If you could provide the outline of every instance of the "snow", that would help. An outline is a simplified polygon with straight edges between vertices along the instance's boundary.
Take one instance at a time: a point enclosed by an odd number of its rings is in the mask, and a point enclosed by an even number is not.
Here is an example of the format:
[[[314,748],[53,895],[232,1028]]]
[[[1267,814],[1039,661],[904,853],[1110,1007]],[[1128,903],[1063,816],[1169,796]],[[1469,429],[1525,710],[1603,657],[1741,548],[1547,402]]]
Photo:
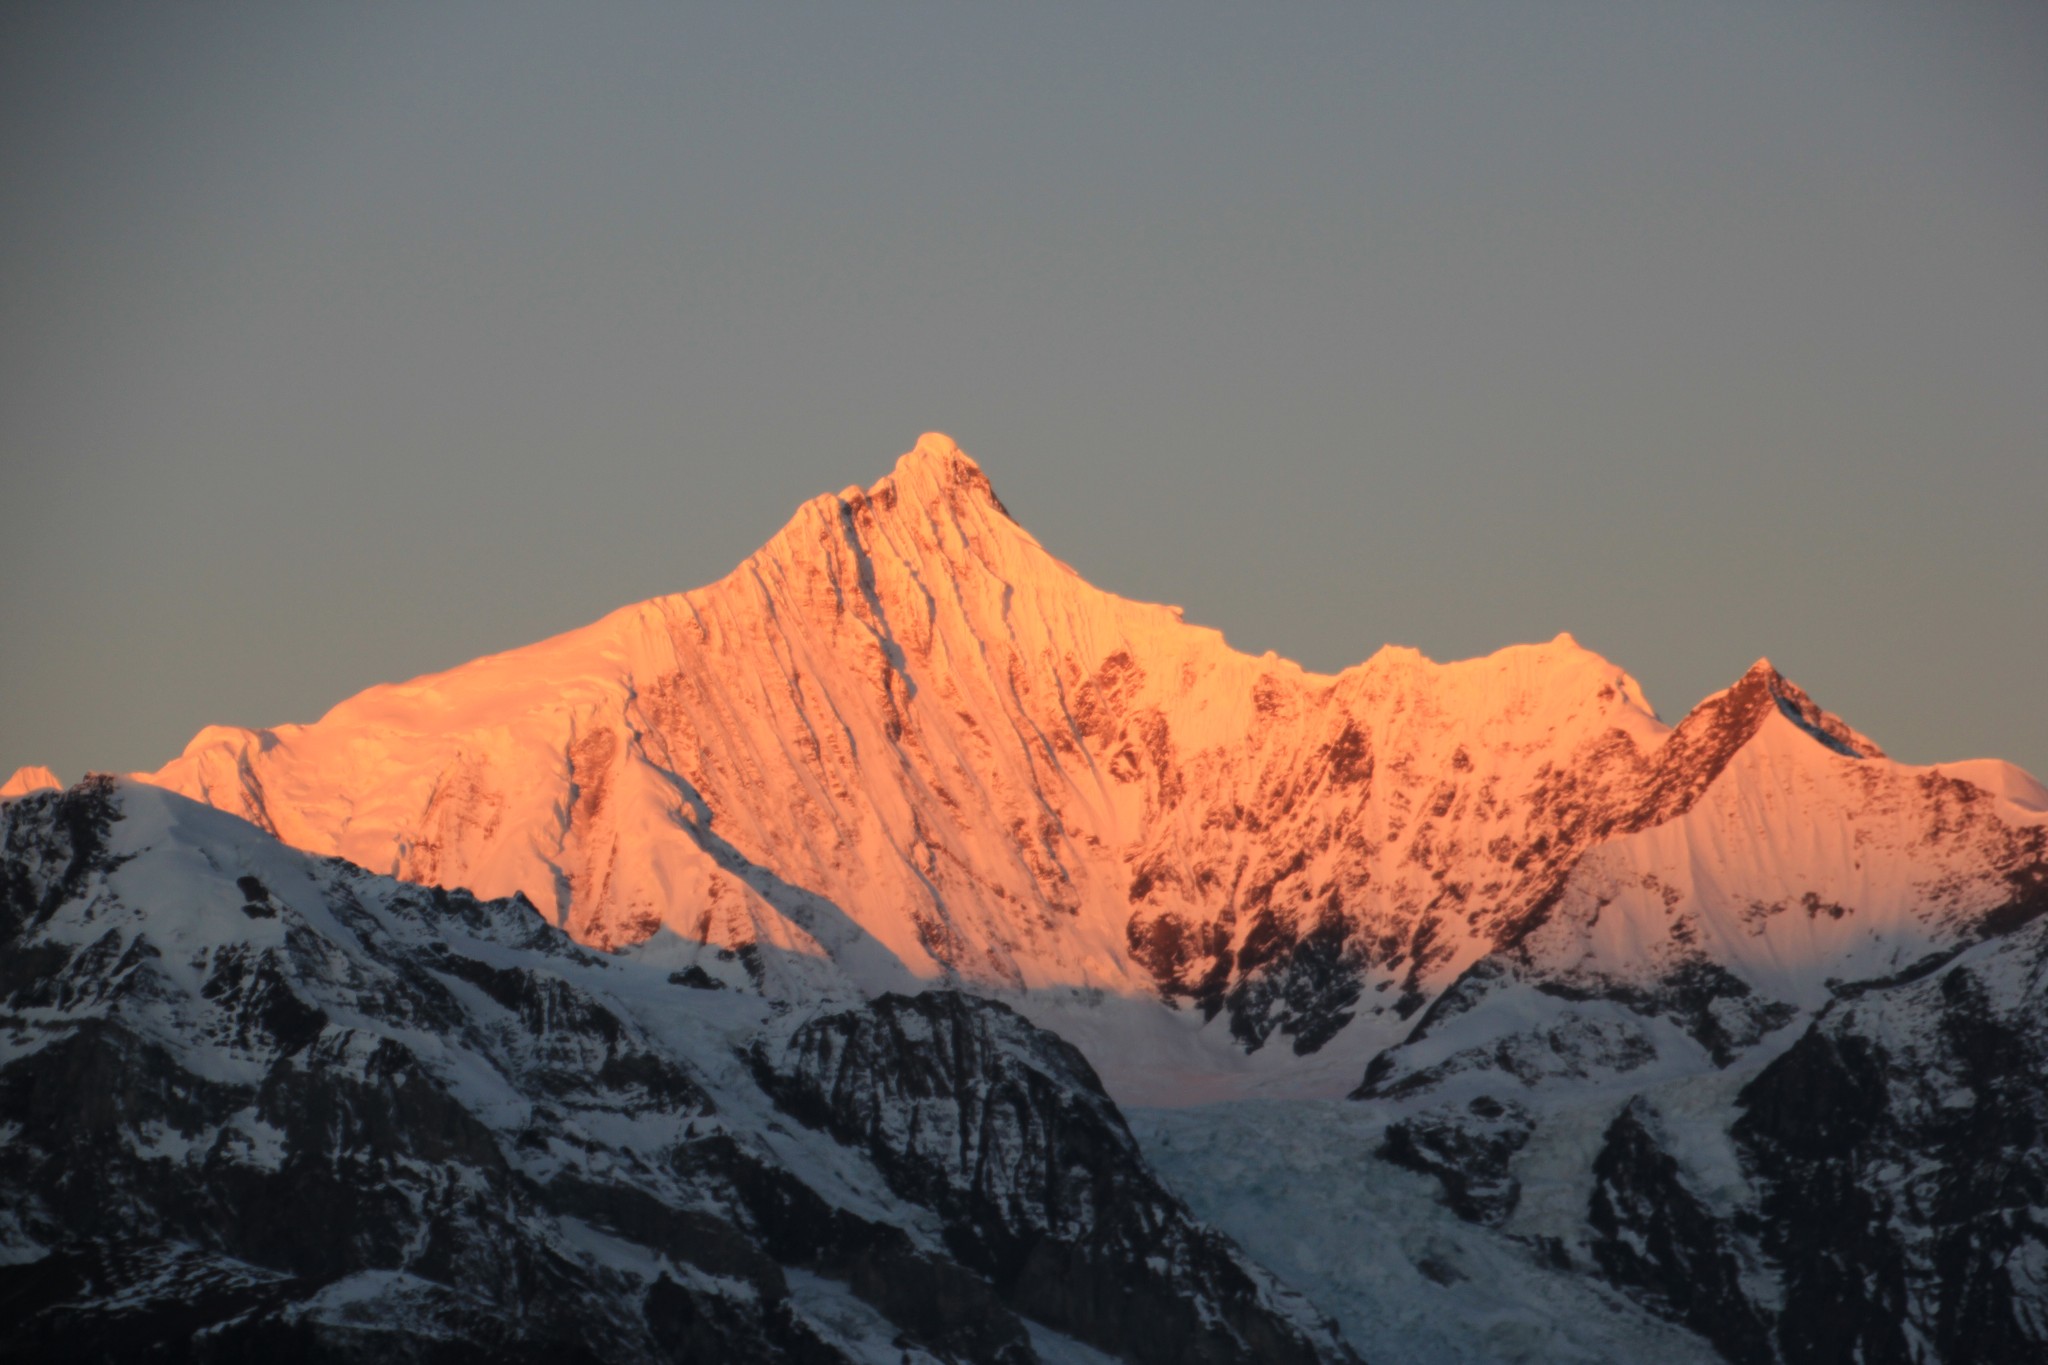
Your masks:
[[[1393,644],[1333,677],[1238,651],[1176,610],[1096,590],[1008,518],[976,463],[943,433],[928,433],[875,485],[814,499],[723,581],[623,608],[577,631],[345,700],[312,725],[208,729],[148,780],[243,817],[294,845],[412,880],[526,898],[577,939],[677,971],[698,968],[737,992],[807,1003],[956,982],[1007,1000],[1077,1042],[1119,1096],[1152,1104],[1205,1103],[1238,1095],[1337,1096],[1414,1022],[1395,1002],[1442,991],[1552,887],[1549,859],[1568,877],[1548,922],[1524,945],[1532,962],[1579,981],[1650,983],[1688,959],[1720,962],[1767,999],[1817,1009],[1834,980],[1884,975],[1959,937],[2004,895],[2011,840],[2048,821],[2048,791],[2016,769],[1987,761],[1924,769],[1895,763],[1760,663],[1693,714],[1708,716],[1743,686],[1766,686],[1776,703],[1702,791],[1642,829],[1624,819],[1672,737],[1632,676],[1566,634],[1447,664]],[[1252,894],[1298,930],[1340,913],[1373,952],[1336,1037],[1304,1058],[1279,1031],[1249,1054],[1231,1019],[1163,1003],[1144,935],[1217,926],[1236,952],[1259,920]],[[1433,924],[1428,961],[1412,963],[1422,922]]]
[[[1228,1232],[1247,1252],[1337,1318],[1348,1340],[1375,1365],[1447,1365],[1451,1362],[1708,1362],[1720,1359],[1705,1344],[1578,1274],[1545,1266],[1533,1248],[1461,1221],[1437,1201],[1437,1182],[1374,1158],[1387,1117],[1378,1107],[1353,1102],[1260,1100],[1167,1110],[1130,1109],[1128,1117],[1153,1167],[1203,1218]]]
[[[1032,1347],[1042,1365],[1117,1365],[1116,1358],[1112,1357],[1030,1320],[1024,1319]]]
[[[1197,1105],[1246,1097],[1335,1098],[1355,1089],[1371,1056],[1405,1036],[1411,1024],[1390,1013],[1375,1019],[1369,1012],[1317,1053],[1301,1058],[1282,1042],[1248,1055],[1231,1035],[1225,1017],[1204,1021],[1198,1008],[1163,1006],[1157,999],[1072,990],[1049,989],[1000,997],[1040,1026],[1056,1032],[1083,1052],[1111,1095],[1121,1104],[1160,1106]]]
[[[1565,638],[1445,668],[1387,654],[1336,681],[1232,652],[1215,632],[1183,624],[1170,609],[1118,599],[1085,585],[961,477],[980,473],[949,438],[932,433],[865,495],[816,500],[731,578],[704,590],[629,607],[577,632],[343,702],[316,725],[206,732],[151,780],[250,817],[289,842],[385,871],[501,896],[518,889],[580,936],[605,945],[631,941],[655,926],[723,947],[762,942],[791,986],[817,984],[800,959],[828,957],[863,990],[901,988],[954,975],[989,986],[1086,987],[1137,997],[1152,989],[1127,942],[1129,863],[1161,842],[1184,854],[1202,835],[1197,811],[1152,833],[1136,792],[1072,742],[1071,676],[1120,653],[1146,661],[1132,705],[1159,708],[1187,765],[1223,768],[1197,806],[1242,800],[1261,774],[1227,753],[1258,716],[1248,700],[1262,683],[1286,688],[1304,731],[1315,731],[1350,692],[1416,691],[1415,708],[1439,714],[1502,705],[1529,710],[1621,681],[1624,700],[1595,714],[1567,708],[1580,729],[1611,719],[1648,736],[1656,728],[1622,674]],[[1315,742],[1304,732],[1275,740],[1276,752]]]
[[[205,985],[226,958],[279,962],[330,1023],[298,1063],[362,1075],[375,1048],[393,1043],[500,1135],[525,1131],[541,1110],[517,1077],[542,1066],[571,1077],[597,1064],[574,1036],[528,1035],[489,990],[437,969],[464,1027],[364,1014],[357,1004],[406,957],[529,969],[607,1002],[632,1045],[691,1059],[721,1112],[686,1121],[735,1134],[858,1215],[896,1223],[929,1250],[943,1246],[936,1216],[902,1207],[866,1156],[778,1118],[738,1054],[871,991],[965,979],[1075,1043],[1125,1105],[1149,1160],[1192,1207],[1328,1312],[1373,1361],[1708,1359],[1703,1345],[1539,1249],[1583,1246],[1594,1159],[1616,1114],[1633,1099],[1697,1196],[1727,1217],[1753,1196],[1726,1124],[1738,1093],[1855,982],[1969,943],[2048,817],[2048,790],[2009,764],[1899,765],[1770,682],[1772,704],[1688,805],[1647,826],[1608,832],[1564,871],[1546,921],[1500,950],[1476,918],[1442,920],[1450,950],[1425,979],[1431,995],[1488,952],[1464,1012],[1405,1017],[1391,1008],[1393,969],[1364,967],[1353,1019],[1317,1052],[1297,1056],[1281,1033],[1249,1053],[1224,1016],[1161,1000],[1129,938],[1139,868],[1267,859],[1318,821],[1370,830],[1361,912],[1413,919],[1416,888],[1485,866],[1487,837],[1537,829],[1523,810],[1480,800],[1487,783],[1526,792],[1619,733],[1639,755],[1670,741],[1631,678],[1566,637],[1448,666],[1395,647],[1332,679],[1230,653],[1215,636],[1069,581],[1003,579],[1006,627],[1044,645],[1053,626],[1007,615],[1019,582],[1066,594],[1065,630],[1102,630],[1130,658],[1148,641],[1141,681],[1053,678],[1060,708],[1128,685],[1125,712],[1169,717],[1182,795],[1115,776],[1131,721],[1105,746],[1053,744],[1053,718],[962,662],[1001,634],[962,603],[976,581],[919,572],[887,585],[871,545],[936,536],[969,557],[1031,563],[1036,543],[990,519],[957,451],[922,443],[860,505],[923,487],[918,518],[876,521],[852,574],[824,584],[857,625],[816,640],[740,612],[727,585],[627,610],[579,633],[345,703],[316,726],[204,735],[159,788],[124,783],[109,870],[42,932],[154,988],[102,1002],[200,1076],[246,1087],[277,1059],[196,1022]],[[1459,1221],[1434,1182],[1373,1156],[1391,1120],[1485,1096],[1528,1107],[1536,1127],[1512,1163],[1522,1199],[1497,1231]],[[389,841],[462,882],[543,867],[558,919],[612,955],[565,947],[512,907],[470,920],[410,908],[422,893],[276,843],[272,826]],[[526,1177],[659,1170],[680,1119],[570,1088],[577,1140],[504,1145]],[[1700,963],[1722,968],[1783,1016],[1721,1061],[1643,993]],[[138,1157],[280,1169],[286,1142],[249,1107],[202,1132],[141,1124]],[[1290,785],[1341,716],[1369,715],[1382,778],[1368,799]],[[791,1285],[808,1320],[877,1359],[897,1359],[879,1317],[838,1283],[797,1275]],[[567,1220],[547,1233],[556,1250],[633,1280],[684,1271],[600,1229]],[[858,671],[831,662],[851,638],[926,658],[864,712]],[[1435,870],[1394,850],[1419,839],[1440,778],[1468,773],[1438,835],[1476,846]],[[805,559],[763,553],[745,586],[772,621],[794,618]],[[334,1286],[318,1312],[380,1314],[420,1289],[400,1274]],[[1997,941],[1963,955],[2015,1007],[2032,1007],[2039,982]],[[1299,842],[1299,875],[1268,886],[1275,901],[1346,876],[1345,844]],[[1384,1049],[1422,1092],[1405,1100],[1341,1101]],[[1261,832],[1218,822],[1219,804],[1262,794],[1311,821]],[[1898,1057],[1925,1046],[1914,1010],[1875,1003],[1866,1019]],[[48,1041],[60,1012],[28,1007],[4,1042],[12,1055]],[[691,620],[745,636],[729,657],[690,651]],[[1034,1327],[1044,1358],[1093,1365],[1097,1353]],[[920,644],[915,613],[874,610],[882,591],[928,593]],[[620,933],[639,898],[659,914],[637,943]],[[1933,1076],[1920,1102],[1956,1108],[1953,1080]],[[245,914],[240,877],[257,878],[268,914]],[[223,800],[216,810],[173,794],[188,779]],[[701,689],[681,711],[649,699],[686,684]],[[695,990],[670,978],[694,968],[726,987]],[[991,824],[1013,807],[1038,811],[1041,825]],[[892,708],[914,720],[894,736],[875,718]],[[1712,1004],[1732,1029],[1747,996]],[[37,1251],[8,1227],[5,1256]],[[861,515],[844,495],[818,517]]]
[[[287,1153],[285,1133],[259,1118],[254,1106],[234,1114],[223,1127],[214,1153],[236,1164],[271,1171],[281,1170]]]
[[[89,1019],[105,1018],[165,1049],[174,1085],[205,1077],[240,1090],[222,1116],[138,1117],[125,1131],[134,1166],[282,1172],[291,1160],[347,1155],[349,1124],[274,1127],[264,1107],[299,1081],[442,1091],[492,1134],[490,1160],[426,1159],[403,1149],[385,1158],[385,1179],[414,1208],[484,1208],[498,1156],[531,1188],[563,1175],[635,1189],[668,1205],[731,1216],[715,1178],[698,1187],[675,1160],[678,1139],[721,1132],[856,1216],[902,1229],[913,1247],[943,1256],[947,1243],[941,1215],[894,1192],[866,1152],[782,1116],[753,1073],[744,1046],[797,1029],[808,1015],[740,990],[695,990],[669,981],[679,942],[610,957],[569,946],[518,903],[485,904],[409,886],[283,846],[245,821],[147,785],[123,782],[110,792],[114,817],[93,875],[32,930],[31,948],[53,941],[88,946],[61,967],[79,987],[118,985],[136,972],[156,973],[151,990],[61,990],[20,1007],[14,1032],[19,1047],[47,1046]],[[389,1270],[351,1274],[292,1306],[292,1314],[347,1327],[424,1336],[462,1332],[487,1291],[431,1283],[404,1268],[430,1251],[422,1222]],[[752,1299],[755,1285],[712,1277],[607,1225],[552,1212],[525,1216],[515,1233],[633,1301],[662,1274],[732,1299]],[[841,1284],[799,1271],[790,1274],[795,1310],[858,1359],[900,1361],[899,1330]],[[665,1060],[717,1106],[698,1114],[696,1099],[642,1103],[629,1083],[579,1085],[577,1078],[638,1050]],[[258,990],[293,995],[308,1031],[287,1037],[263,1025],[239,1029]],[[174,1297],[193,1275],[227,1275],[218,1260],[179,1254],[129,1296]],[[1098,1365],[1100,1354],[1043,1327],[1030,1329],[1044,1360]],[[0,1227],[7,1257],[36,1260],[43,1248],[15,1222]],[[1319,1334],[1313,1311],[1283,1295],[1268,1306]],[[984,1130],[984,1149],[1000,1161],[1017,1139]],[[21,828],[46,838],[56,826],[47,807]],[[1006,1021],[1018,1046],[1042,1046],[1023,1025]],[[122,966],[144,940],[157,952]],[[245,913],[253,897],[272,913]]]
[[[0,800],[18,797],[35,791],[62,787],[62,783],[49,768],[37,765],[19,767],[4,783],[0,783]]]
[[[797,1316],[828,1342],[842,1349],[857,1365],[942,1365],[940,1359],[913,1345],[895,1345],[902,1332],[871,1305],[856,1296],[846,1284],[806,1271],[785,1271],[790,1291],[790,1303]]]
[[[287,1309],[289,1317],[344,1324],[359,1331],[401,1333],[405,1339],[450,1339],[453,1335],[438,1326],[436,1308],[450,1300],[464,1297],[446,1285],[399,1270],[368,1270],[346,1275],[321,1288],[313,1296]],[[473,1306],[482,1310],[486,1305],[478,1300]]]
[[[1980,759],[1938,764],[1931,771],[1969,783],[2029,813],[2048,813],[2048,787],[2015,765],[1997,759]]]
[[[924,456],[937,458],[956,457],[971,464],[952,437],[944,433],[934,431],[922,433],[911,452],[911,456]]]

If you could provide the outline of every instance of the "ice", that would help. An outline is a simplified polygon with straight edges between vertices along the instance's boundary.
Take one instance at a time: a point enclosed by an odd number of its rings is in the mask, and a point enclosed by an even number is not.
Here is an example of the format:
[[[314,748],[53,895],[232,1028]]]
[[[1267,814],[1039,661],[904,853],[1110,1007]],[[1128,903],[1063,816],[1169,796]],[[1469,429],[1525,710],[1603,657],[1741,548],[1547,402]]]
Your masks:
[[[1126,1112],[1150,1162],[1201,1217],[1227,1232],[1253,1256],[1337,1318],[1346,1336],[1366,1359],[1388,1365],[1448,1365],[1452,1362],[1601,1362],[1610,1365],[1656,1360],[1678,1365],[1720,1360],[1701,1340],[1657,1318],[1581,1274],[1545,1266],[1536,1247],[1461,1221],[1438,1201],[1436,1181],[1395,1167],[1372,1156],[1385,1128],[1386,1111],[1355,1101],[1265,1099],[1177,1109],[1133,1109]]]

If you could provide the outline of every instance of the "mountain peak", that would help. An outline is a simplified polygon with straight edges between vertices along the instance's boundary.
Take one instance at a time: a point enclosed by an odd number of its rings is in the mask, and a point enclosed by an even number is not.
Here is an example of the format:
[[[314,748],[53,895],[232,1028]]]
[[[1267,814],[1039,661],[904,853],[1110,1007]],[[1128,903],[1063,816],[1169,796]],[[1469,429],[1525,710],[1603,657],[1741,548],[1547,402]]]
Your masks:
[[[938,502],[955,503],[963,497],[995,510],[1008,519],[1010,515],[979,465],[949,436],[940,432],[927,432],[921,435],[914,447],[899,458],[891,473],[868,489],[865,497],[887,509],[901,499],[915,506],[927,506]],[[843,501],[855,500],[842,494]]]
[[[981,472],[979,466],[950,436],[939,432],[923,433],[909,451],[900,456],[890,474],[871,488],[871,494],[891,482],[900,483],[929,479],[948,484],[958,479],[963,471],[978,476]]]
[[[1701,702],[1681,727],[1711,725],[1718,729],[1739,734],[1744,743],[1773,711],[1826,748],[1851,758],[1883,758],[1881,747],[1823,708],[1805,691],[1776,668],[1768,658],[1759,658],[1732,687]]]
[[[61,788],[62,784],[50,768],[38,765],[29,765],[18,768],[0,787],[0,799],[19,797],[39,790]]]
[[[1242,653],[1173,610],[1095,589],[1004,514],[979,466],[947,435],[928,433],[870,488],[814,497],[726,579],[617,612],[580,631],[351,699],[313,725],[207,733],[153,780],[227,808],[292,843],[413,879],[527,898],[582,941],[616,947],[662,934],[716,963],[751,946],[750,986],[783,999],[951,981],[1190,1002],[1225,1024],[1215,1045],[1312,1053],[1354,1025],[1347,1048],[1393,1036],[1436,989],[1492,945],[1512,946],[1607,895],[1611,868],[1696,836],[1749,877],[1735,907],[1862,894],[1857,848],[1815,844],[1839,825],[1794,819],[1788,844],[1750,817],[1812,790],[1846,802],[1868,787],[1904,811],[1935,801],[1876,759],[1879,751],[1762,661],[1671,729],[1656,720],[1634,679],[1567,633],[1444,665],[1397,646],[1333,677]],[[1659,927],[1694,884],[1682,862],[1628,892]],[[1562,899],[1580,858],[1684,817],[1705,799],[1701,819],[1587,864],[1584,901]]]
[[[921,456],[939,459],[965,459],[972,463],[952,437],[943,432],[932,431],[921,434],[912,451],[902,458],[907,459]]]
[[[1873,741],[1850,726],[1839,717],[1825,710],[1804,690],[1776,670],[1764,659],[1751,669],[1752,675],[1758,675],[1760,670],[1766,671],[1769,692],[1784,717],[1819,743],[1847,757],[1864,759],[1885,757],[1884,751]]]

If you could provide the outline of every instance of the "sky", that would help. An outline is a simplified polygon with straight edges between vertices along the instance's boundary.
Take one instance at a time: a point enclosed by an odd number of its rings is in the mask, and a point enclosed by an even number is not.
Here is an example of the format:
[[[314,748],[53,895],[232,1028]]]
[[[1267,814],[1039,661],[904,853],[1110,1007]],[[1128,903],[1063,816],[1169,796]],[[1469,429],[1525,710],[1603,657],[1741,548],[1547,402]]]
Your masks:
[[[1906,762],[1999,755],[2048,776],[2048,9],[1968,4],[1431,4],[78,6],[0,8],[0,769],[153,770],[205,724],[310,721],[350,693],[572,629],[622,604],[719,579],[812,495],[877,480],[925,429],[953,434],[1039,541],[1104,589],[1177,604],[1239,646],[1332,672],[1393,641],[1451,660],[1567,631],[1633,673],[1669,720],[1764,657]]]

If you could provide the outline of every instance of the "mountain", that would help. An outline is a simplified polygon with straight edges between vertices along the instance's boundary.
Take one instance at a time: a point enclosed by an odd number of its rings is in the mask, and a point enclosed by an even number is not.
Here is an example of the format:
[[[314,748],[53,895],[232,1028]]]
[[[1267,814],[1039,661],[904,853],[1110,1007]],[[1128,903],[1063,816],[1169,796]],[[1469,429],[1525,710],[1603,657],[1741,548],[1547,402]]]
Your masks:
[[[245,822],[149,786],[96,779],[0,802],[0,1356],[19,1361],[638,1362],[1102,1362],[1356,1362],[1328,1325],[1163,1188],[1083,1057],[1001,1004],[950,991],[794,1011],[690,973],[580,948],[523,902],[407,884],[285,847]]]
[[[1964,942],[2014,904],[2014,877],[2037,865],[2048,794],[2018,770],[1988,761],[1933,770],[1898,764],[1763,662],[1669,728],[1626,673],[1567,637],[1447,665],[1394,646],[1333,677],[1239,652],[1169,607],[1131,602],[1089,586],[1012,521],[980,468],[947,437],[929,434],[874,487],[819,498],[720,583],[625,608],[577,632],[344,701],[314,725],[207,729],[150,781],[245,817],[288,843],[416,881],[526,897],[581,943],[612,948],[654,938],[689,966],[777,998],[854,997],[948,983],[1007,1000],[1074,1039],[1126,1098],[1167,1102],[1245,1093],[1342,1093],[1474,964],[1506,953],[1576,990],[1692,1000],[1690,1032],[1724,1048],[1828,999],[1828,980],[1877,977]]]
[[[1411,1050],[1438,1048],[1423,1067],[1404,1063],[1359,1100],[1271,1100],[1133,1113],[1137,1134],[1164,1177],[1264,1263],[1330,1310],[1382,1365],[1458,1362],[1735,1362],[1740,1365],[1888,1362],[2025,1365],[2048,1357],[2048,1007],[2048,917],[2039,917],[1894,978],[1844,984],[1829,1003],[1716,1065],[1666,1020],[1638,1012],[1632,1002],[1495,984],[1465,1012],[1438,1020]]]
[[[1353,1340],[1376,1362],[2023,1362],[2048,1357],[2048,1034],[2048,789],[2006,763],[1903,765],[1764,661],[1668,726],[1625,672],[1566,637],[1447,665],[1392,646],[1332,677],[1231,650],[1217,633],[1090,587],[1014,523],[975,463],[932,434],[874,486],[816,499],[724,581],[623,609],[577,632],[347,700],[313,725],[207,730],[145,784],[95,780],[6,802],[0,989],[11,1008],[0,1075],[0,1287],[21,1351],[115,1356],[189,1336],[199,1357],[426,1358],[1122,1360],[1344,1360]]]

